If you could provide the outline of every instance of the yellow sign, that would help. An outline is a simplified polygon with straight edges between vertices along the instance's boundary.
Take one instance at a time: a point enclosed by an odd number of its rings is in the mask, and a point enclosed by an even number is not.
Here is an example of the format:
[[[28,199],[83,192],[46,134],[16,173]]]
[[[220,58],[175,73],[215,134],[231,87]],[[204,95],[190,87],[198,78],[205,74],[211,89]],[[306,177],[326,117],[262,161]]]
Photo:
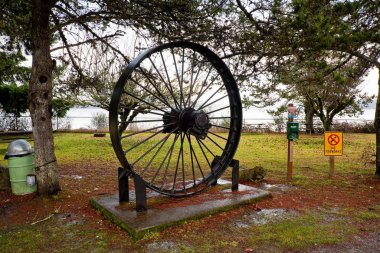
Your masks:
[[[339,156],[343,155],[343,133],[341,132],[325,132],[324,137],[324,155],[327,156]]]

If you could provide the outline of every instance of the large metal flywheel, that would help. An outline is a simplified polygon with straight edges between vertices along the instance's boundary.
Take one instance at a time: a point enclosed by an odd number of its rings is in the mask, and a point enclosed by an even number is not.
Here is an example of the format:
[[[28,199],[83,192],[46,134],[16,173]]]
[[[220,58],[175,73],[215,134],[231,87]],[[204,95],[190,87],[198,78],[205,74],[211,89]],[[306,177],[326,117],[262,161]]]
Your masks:
[[[221,59],[214,53],[205,47],[194,43],[181,41],[164,44],[146,50],[131,62],[123,72],[116,85],[112,97],[110,107],[110,131],[113,148],[121,164],[128,172],[141,177],[147,187],[160,193],[173,196],[187,196],[201,191],[216,181],[228,167],[236,151],[240,138],[242,122],[242,109],[240,97],[237,85],[230,71]]]

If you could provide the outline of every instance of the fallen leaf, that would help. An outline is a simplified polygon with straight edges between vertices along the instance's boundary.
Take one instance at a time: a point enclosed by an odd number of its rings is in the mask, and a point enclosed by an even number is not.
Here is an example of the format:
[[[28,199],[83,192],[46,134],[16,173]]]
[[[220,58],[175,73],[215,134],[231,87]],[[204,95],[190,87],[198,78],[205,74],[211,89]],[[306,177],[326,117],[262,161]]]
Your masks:
[[[257,206],[259,205],[255,204],[251,206],[251,209],[255,211],[261,211],[261,208]]]

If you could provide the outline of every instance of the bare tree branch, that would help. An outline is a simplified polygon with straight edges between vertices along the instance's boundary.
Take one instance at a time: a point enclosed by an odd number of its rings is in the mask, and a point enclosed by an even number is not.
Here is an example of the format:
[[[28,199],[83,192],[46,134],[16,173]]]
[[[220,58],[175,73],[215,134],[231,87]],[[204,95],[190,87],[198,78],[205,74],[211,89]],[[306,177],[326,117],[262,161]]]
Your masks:
[[[81,45],[89,43],[93,43],[99,40],[97,39],[92,39],[94,38],[90,39],[73,44],[71,44],[54,48],[53,48],[49,51],[51,52],[63,49],[80,46]],[[110,35],[102,36],[103,39],[113,38],[114,37],[120,36],[123,34],[117,33]]]
[[[91,12],[78,16],[72,15],[74,14],[68,15],[68,12],[64,12],[62,11],[62,7],[58,5],[56,5],[53,7],[71,17],[65,22],[59,23],[59,25],[55,25],[50,31],[55,32],[62,28],[73,24],[77,24],[89,22],[94,22],[98,21],[98,22],[106,20],[110,20],[114,18],[117,18],[119,13],[106,11]]]
[[[84,79],[84,75],[81,69],[75,60],[70,49],[70,47],[64,34],[62,30],[60,29],[59,28],[58,32],[61,38],[64,45],[65,45],[64,47],[67,51],[67,52],[75,70],[77,71],[80,76],[81,79]],[[55,24],[58,25],[59,25],[59,21],[58,20],[54,14],[52,14],[53,19]]]
[[[124,60],[128,63],[130,62],[129,58],[124,55],[120,50],[116,48],[108,42],[105,38],[100,36],[95,32],[86,24],[82,22],[78,21],[79,23],[84,29],[95,37],[97,41],[100,41],[106,45],[121,56],[122,56]],[[75,15],[67,11],[61,7],[59,6],[57,6],[61,11],[65,13],[72,18],[75,18]]]
[[[377,57],[371,58],[363,54],[356,51],[347,51],[347,53],[349,53],[359,58],[360,59],[362,59],[371,63],[378,67],[380,67],[380,62],[378,60],[378,54]]]

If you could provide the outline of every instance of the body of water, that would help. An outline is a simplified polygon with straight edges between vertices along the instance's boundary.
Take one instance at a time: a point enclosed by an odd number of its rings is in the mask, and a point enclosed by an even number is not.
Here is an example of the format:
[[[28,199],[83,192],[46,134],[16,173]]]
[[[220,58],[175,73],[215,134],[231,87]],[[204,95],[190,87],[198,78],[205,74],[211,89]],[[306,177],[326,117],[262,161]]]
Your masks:
[[[70,120],[71,129],[79,129],[83,128],[87,129],[90,128],[94,128],[91,123],[91,119],[98,114],[105,114],[108,118],[108,111],[100,108],[94,107],[75,107],[70,109],[66,117]],[[252,108],[243,111],[243,122],[247,124],[253,124],[268,123],[273,122],[273,117],[265,111],[267,109]],[[356,121],[369,121],[374,119],[375,113],[375,109],[372,105],[365,109],[363,114],[357,117],[336,117],[337,120]]]
[[[70,121],[71,130],[72,129],[79,129],[84,128],[88,129],[89,128],[94,128],[91,123],[91,119],[95,117],[98,114],[105,114],[108,118],[108,111],[100,108],[94,107],[74,107],[69,110],[66,116]]]

